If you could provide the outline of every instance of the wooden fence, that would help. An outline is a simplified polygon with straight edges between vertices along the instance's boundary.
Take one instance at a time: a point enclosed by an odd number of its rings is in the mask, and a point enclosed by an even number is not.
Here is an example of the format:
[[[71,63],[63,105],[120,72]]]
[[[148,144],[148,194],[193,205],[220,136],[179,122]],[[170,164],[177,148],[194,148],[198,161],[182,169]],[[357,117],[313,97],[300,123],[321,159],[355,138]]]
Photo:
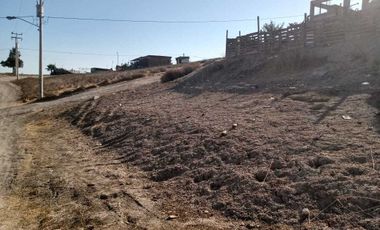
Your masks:
[[[370,11],[364,11],[352,12],[348,14],[334,17],[321,17],[314,19],[306,19],[304,22],[297,25],[292,25],[284,29],[272,32],[259,32],[240,36],[234,39],[227,38],[226,45],[226,58],[249,54],[257,54],[261,53],[270,54],[285,50],[291,50],[312,47],[324,47],[351,40],[375,36],[380,38],[380,10],[377,11],[374,10]]]

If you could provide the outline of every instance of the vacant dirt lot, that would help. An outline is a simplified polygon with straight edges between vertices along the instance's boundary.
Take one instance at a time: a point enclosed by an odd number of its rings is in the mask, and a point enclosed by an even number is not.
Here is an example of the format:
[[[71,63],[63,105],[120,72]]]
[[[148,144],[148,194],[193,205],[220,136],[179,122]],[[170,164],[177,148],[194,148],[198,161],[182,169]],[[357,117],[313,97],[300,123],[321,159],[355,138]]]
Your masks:
[[[100,142],[102,148],[116,151],[124,164],[136,166],[145,171],[154,185],[164,188],[155,190],[157,202],[168,200],[173,202],[161,202],[161,209],[174,211],[182,219],[196,216],[205,217],[222,214],[231,220],[244,221],[242,225],[251,228],[293,228],[301,226],[311,229],[340,228],[379,229],[380,187],[379,91],[378,75],[368,73],[366,68],[331,69],[322,60],[315,65],[295,66],[287,72],[283,70],[281,78],[273,74],[278,69],[262,69],[266,75],[256,75],[255,65],[247,65],[247,70],[240,68],[244,63],[232,65],[224,64],[208,71],[171,84],[156,83],[133,90],[86,102],[63,114],[69,121]],[[199,212],[189,212],[188,207],[193,207]],[[229,80],[228,88],[220,78]]]

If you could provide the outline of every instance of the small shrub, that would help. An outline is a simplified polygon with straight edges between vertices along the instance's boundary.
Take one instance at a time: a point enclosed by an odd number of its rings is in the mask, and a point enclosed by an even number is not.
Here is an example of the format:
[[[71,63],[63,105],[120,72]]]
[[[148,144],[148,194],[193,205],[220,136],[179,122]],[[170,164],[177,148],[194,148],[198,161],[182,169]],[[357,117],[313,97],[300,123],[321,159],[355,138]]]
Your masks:
[[[195,70],[195,67],[193,66],[187,66],[183,68],[183,72],[186,76],[187,75],[191,73]]]
[[[198,66],[185,66],[185,67],[177,69],[172,70],[168,70],[161,78],[161,82],[163,83],[173,81],[177,79],[187,75],[191,73],[198,68],[196,67]]]
[[[165,73],[161,78],[161,82],[163,83],[173,81],[186,75],[184,73],[181,69],[176,69],[174,70],[170,70]]]
[[[158,69],[153,69],[151,70],[150,71],[151,74],[156,74],[161,72],[163,72]]]
[[[133,74],[131,77],[131,79],[136,79],[140,78],[145,77],[145,74],[143,73],[135,73],[137,74]]]

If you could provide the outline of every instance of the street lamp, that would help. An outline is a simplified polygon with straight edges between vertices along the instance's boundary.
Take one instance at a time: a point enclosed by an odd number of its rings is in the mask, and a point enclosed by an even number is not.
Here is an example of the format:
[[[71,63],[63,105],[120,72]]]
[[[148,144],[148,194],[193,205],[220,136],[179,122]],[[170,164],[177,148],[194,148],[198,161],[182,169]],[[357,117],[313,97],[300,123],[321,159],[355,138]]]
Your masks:
[[[39,27],[39,25],[35,24],[20,17],[12,16],[8,16],[5,18],[9,20],[13,20],[17,19],[25,22],[34,26]]]
[[[39,19],[39,24],[36,24],[32,22],[26,20],[21,17],[13,16],[7,16],[6,18],[9,20],[13,20],[17,19],[25,22],[38,28],[39,32],[39,99],[45,98],[44,97],[44,84],[43,77],[44,79],[43,72],[43,28],[44,8],[44,0],[40,0],[37,4],[37,16]]]

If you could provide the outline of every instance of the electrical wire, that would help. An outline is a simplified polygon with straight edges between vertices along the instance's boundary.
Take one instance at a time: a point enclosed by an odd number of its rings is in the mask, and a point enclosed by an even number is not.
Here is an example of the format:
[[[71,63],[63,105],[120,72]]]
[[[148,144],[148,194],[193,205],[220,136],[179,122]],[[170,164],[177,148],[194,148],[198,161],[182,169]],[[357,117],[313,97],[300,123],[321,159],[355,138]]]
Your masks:
[[[48,50],[44,50],[44,52],[49,53],[63,54],[72,55],[76,55],[93,56],[116,56],[116,54],[112,54],[94,53],[88,53],[76,52],[66,51]],[[38,49],[24,48],[20,48],[20,50],[31,51],[39,51]],[[121,56],[135,56],[133,55],[118,55]]]
[[[215,20],[145,20],[123,19],[101,18],[89,18],[73,17],[51,16],[46,16],[45,19],[50,20],[50,19],[57,20],[62,20],[81,21],[104,22],[113,22],[136,23],[144,23],[167,24],[199,24],[218,23],[222,23],[245,22],[254,22],[258,20],[255,18],[237,19]],[[269,17],[260,19],[263,21],[279,19],[284,19],[299,18],[305,15],[290,15],[292,16]],[[17,18],[36,18],[33,16],[17,16]],[[5,19],[8,17],[0,16],[1,19]]]
[[[48,19],[65,20],[84,21],[103,22],[116,22],[137,23],[147,23],[168,24],[196,24],[217,23],[221,23],[242,22],[253,22],[258,20],[256,19],[241,19],[219,20],[192,20],[194,21],[188,20],[144,20],[122,19],[100,18],[89,18],[71,17],[49,16],[45,17]],[[294,18],[298,18],[303,16],[305,15],[294,15],[292,16],[287,16],[268,18],[264,18],[260,20],[263,20],[287,19]]]
[[[20,14],[24,1],[25,0],[20,0],[20,4],[19,5],[17,14]],[[13,30],[16,30],[18,27],[18,22],[17,20],[14,26]]]
[[[68,51],[47,50],[44,50],[44,52],[49,53],[61,54],[70,55],[74,55],[93,56],[114,57],[118,55],[117,54],[113,54],[97,53],[76,52]],[[138,54],[119,54],[119,57],[133,57],[142,56],[144,55]],[[24,48],[20,48],[20,50],[29,51],[33,51],[37,52],[38,50],[39,49]],[[190,56],[195,58],[206,59],[205,57],[202,57],[194,55],[190,55]],[[174,55],[174,54],[171,56],[180,56],[183,54],[178,54]],[[3,49],[6,50],[8,49]],[[2,50],[1,48],[0,50]]]

